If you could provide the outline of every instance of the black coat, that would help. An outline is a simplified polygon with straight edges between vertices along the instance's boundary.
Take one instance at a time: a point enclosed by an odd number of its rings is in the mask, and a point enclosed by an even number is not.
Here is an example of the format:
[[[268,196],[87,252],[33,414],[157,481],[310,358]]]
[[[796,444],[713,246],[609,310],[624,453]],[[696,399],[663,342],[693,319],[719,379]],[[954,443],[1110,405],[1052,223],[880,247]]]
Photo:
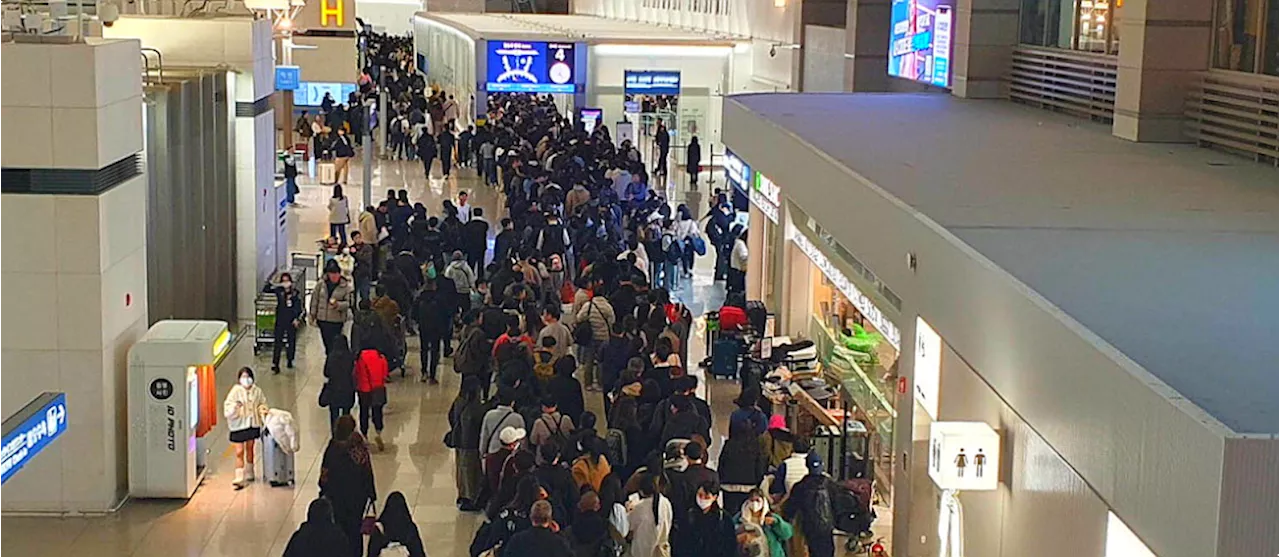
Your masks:
[[[354,407],[355,393],[354,378],[355,358],[353,353],[348,351],[331,353],[326,359],[324,369],[324,375],[328,380],[327,387],[327,402],[330,407],[349,408]]]
[[[673,550],[673,557],[734,557],[737,552],[737,545],[735,529],[731,514],[718,507],[706,512],[694,506],[689,510],[685,521],[678,529]]]
[[[547,528],[539,527],[531,527],[512,536],[502,552],[503,557],[573,557],[573,553],[566,539],[560,535]]]
[[[695,142],[689,144],[687,147],[687,169],[692,173],[700,167],[702,156],[700,144]]]
[[[296,287],[288,291],[281,287],[268,283],[263,287],[263,292],[273,294],[276,298],[276,330],[292,325],[293,321],[301,317],[303,310],[303,300],[301,291]]]
[[[548,383],[546,387],[547,394],[556,400],[560,412],[569,417],[576,423],[585,411],[585,405],[581,383],[572,376],[556,375]]]
[[[463,237],[462,246],[467,253],[478,253],[483,254],[487,246],[488,222],[482,219],[472,219],[463,225],[462,236]]]
[[[320,522],[306,521],[292,535],[285,549],[283,557],[349,557],[348,553],[349,547],[346,537],[338,526],[331,522],[324,523]]]

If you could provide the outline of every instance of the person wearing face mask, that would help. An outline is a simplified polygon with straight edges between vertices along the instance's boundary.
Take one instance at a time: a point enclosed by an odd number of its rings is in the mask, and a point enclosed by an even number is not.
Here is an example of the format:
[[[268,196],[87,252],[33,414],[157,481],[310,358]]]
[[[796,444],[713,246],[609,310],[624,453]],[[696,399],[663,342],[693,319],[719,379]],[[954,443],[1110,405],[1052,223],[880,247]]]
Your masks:
[[[303,300],[301,291],[295,288],[291,275],[287,273],[281,273],[278,285],[268,282],[264,285],[263,292],[275,295],[276,299],[275,319],[273,340],[272,371],[276,374],[280,373],[280,358],[282,350],[286,353],[287,368],[293,369],[296,351],[296,332],[302,316]]]
[[[318,325],[326,353],[329,352],[332,340],[341,333],[350,308],[353,291],[350,281],[342,276],[341,269],[336,261],[329,261],[324,268],[324,279],[318,281],[312,294],[309,311],[312,324]]]
[[[787,557],[784,543],[792,537],[794,532],[792,525],[778,514],[771,511],[767,498],[761,490],[755,489],[750,492],[747,500],[742,505],[739,514],[734,517],[734,521],[740,529],[758,530],[765,538],[768,548],[767,557]]]
[[[672,553],[674,557],[735,557],[737,548],[736,528],[731,515],[720,507],[718,500],[719,488],[715,481],[706,481],[697,488],[694,506],[689,509],[685,518],[678,526]]]
[[[338,264],[342,277],[349,281],[354,280],[352,276],[357,262],[352,254],[351,246],[347,245],[343,245],[339,251],[333,258]]]
[[[235,474],[233,485],[237,490],[242,489],[246,483],[255,480],[254,469],[255,458],[254,453],[255,441],[259,438],[264,416],[269,409],[265,395],[261,389],[255,385],[253,370],[247,366],[239,370],[237,384],[232,386],[224,402],[224,416],[227,417],[230,442],[235,446]]]

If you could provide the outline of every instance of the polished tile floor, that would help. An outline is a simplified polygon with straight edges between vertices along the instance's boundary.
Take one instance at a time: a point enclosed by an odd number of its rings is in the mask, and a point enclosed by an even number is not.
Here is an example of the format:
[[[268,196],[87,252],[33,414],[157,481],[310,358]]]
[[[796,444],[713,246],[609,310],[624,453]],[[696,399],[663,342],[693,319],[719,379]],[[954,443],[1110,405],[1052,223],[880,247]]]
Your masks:
[[[238,344],[219,372],[219,392],[227,391],[239,365],[253,366],[272,406],[293,412],[302,434],[302,450],[296,455],[297,483],[292,487],[271,488],[261,480],[238,492],[230,486],[233,464],[224,429],[215,430],[205,481],[189,501],[130,500],[115,514],[91,517],[4,517],[0,524],[0,549],[6,557],[82,556],[101,557],[278,557],[296,527],[304,520],[307,504],[318,495],[319,456],[328,438],[327,411],[316,404],[322,379],[323,351],[313,328],[301,331],[297,368],[272,376],[269,353],[254,357],[251,336]],[[372,455],[379,496],[398,490],[404,493],[432,557],[463,557],[479,523],[477,515],[455,511],[452,454],[440,441],[447,428],[447,410],[458,387],[457,375],[444,371],[440,385],[431,386],[410,380],[399,380],[390,386],[385,429],[386,451]],[[460,189],[473,190],[472,203],[494,216],[501,202],[495,192],[482,186],[470,170],[456,171],[451,179],[424,179],[420,163],[383,161],[374,169],[373,198],[383,198],[386,188],[407,189],[412,200],[421,201],[436,214],[442,199],[453,198]],[[325,204],[331,190],[304,179],[297,207],[290,211],[294,250],[312,251],[316,239],[328,233]],[[722,287],[711,282],[709,257],[699,263],[693,286],[678,293],[699,314],[704,306],[717,307],[723,296]],[[718,428],[723,436],[737,386],[718,380],[709,388]],[[360,200],[360,167],[353,168],[349,196]],[[417,370],[416,341],[410,339],[410,371]],[[588,408],[600,413],[600,396],[588,394]],[[693,340],[690,354],[704,354],[701,339]]]

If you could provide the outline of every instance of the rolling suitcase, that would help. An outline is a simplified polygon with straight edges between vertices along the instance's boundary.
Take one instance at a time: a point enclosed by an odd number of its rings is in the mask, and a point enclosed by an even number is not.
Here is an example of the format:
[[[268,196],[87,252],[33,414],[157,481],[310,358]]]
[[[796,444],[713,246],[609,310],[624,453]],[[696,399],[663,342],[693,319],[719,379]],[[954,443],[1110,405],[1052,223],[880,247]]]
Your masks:
[[[733,338],[719,337],[712,344],[711,366],[710,371],[713,377],[720,377],[735,378],[738,373],[738,361],[741,345],[737,339]]]
[[[291,485],[295,483],[295,455],[284,450],[266,428],[264,428],[262,438],[263,451],[264,455],[263,472],[265,478],[272,487]]]
[[[322,162],[317,165],[319,176],[319,183],[327,185],[330,184],[334,184],[337,182],[336,173],[336,166],[331,160],[326,162]]]

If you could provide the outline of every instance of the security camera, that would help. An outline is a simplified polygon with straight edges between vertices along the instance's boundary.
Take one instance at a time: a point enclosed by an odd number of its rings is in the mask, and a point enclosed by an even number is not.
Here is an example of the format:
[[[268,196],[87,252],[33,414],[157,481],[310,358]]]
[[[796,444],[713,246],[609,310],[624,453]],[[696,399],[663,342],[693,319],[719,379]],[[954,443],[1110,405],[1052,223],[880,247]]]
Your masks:
[[[772,57],[776,57],[777,51],[777,45],[771,45],[769,52],[769,55],[772,59]]]
[[[119,8],[115,3],[109,2],[104,2],[98,6],[98,18],[103,25],[110,28],[119,18],[120,14]]]

